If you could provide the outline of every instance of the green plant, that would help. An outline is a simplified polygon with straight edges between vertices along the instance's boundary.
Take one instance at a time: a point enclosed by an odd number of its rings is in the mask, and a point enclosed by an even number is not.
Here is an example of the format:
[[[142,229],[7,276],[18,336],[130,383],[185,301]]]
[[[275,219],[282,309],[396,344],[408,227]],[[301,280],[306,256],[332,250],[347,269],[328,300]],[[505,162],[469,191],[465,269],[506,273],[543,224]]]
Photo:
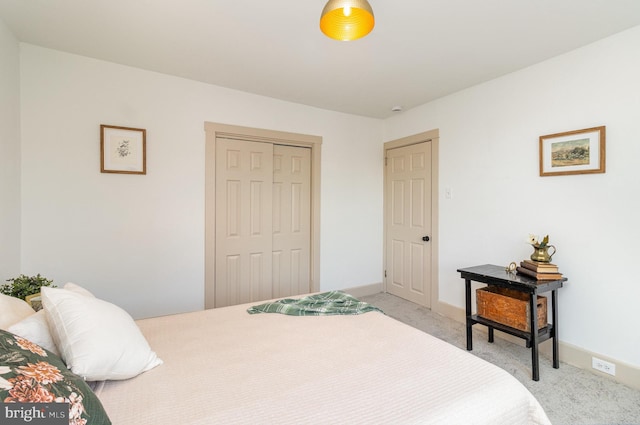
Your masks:
[[[0,293],[21,299],[25,299],[27,296],[39,293],[42,286],[48,286],[55,287],[55,285],[51,285],[53,281],[41,276],[40,274],[30,277],[22,274],[15,278],[6,280],[11,283],[0,285]]]

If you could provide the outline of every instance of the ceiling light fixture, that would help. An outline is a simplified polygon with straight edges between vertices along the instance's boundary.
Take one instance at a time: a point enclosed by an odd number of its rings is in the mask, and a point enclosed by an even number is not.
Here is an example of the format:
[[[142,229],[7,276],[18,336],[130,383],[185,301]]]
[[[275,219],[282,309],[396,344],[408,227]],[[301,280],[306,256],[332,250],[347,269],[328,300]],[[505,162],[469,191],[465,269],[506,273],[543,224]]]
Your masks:
[[[347,41],[355,40],[365,36],[370,33],[375,24],[375,20],[372,8],[367,0],[329,0],[322,11],[320,22],[320,30],[327,36],[336,40]]]

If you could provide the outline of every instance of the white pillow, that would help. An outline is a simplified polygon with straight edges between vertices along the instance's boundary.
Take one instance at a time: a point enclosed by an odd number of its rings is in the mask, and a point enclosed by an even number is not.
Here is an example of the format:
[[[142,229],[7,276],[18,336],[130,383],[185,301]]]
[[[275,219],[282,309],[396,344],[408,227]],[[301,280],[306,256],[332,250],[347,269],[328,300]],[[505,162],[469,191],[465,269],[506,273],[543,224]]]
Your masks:
[[[12,333],[27,339],[32,342],[37,344],[41,347],[46,349],[59,356],[59,352],[54,342],[50,332],[46,315],[44,310],[41,310],[10,326],[7,330]]]
[[[50,331],[47,318],[44,310],[40,310],[34,314],[30,315],[18,322],[10,326],[7,330],[13,333],[29,340],[48,350],[57,355],[60,354],[56,346]],[[94,297],[93,293],[78,285],[70,282],[64,285],[64,289],[89,297]]]
[[[64,289],[42,287],[42,299],[53,339],[60,352],[61,356],[71,371],[90,381],[128,379],[163,363],[150,348],[145,338],[129,314],[117,306],[94,297],[90,297]]]
[[[9,296],[4,294],[0,294],[0,329],[7,330],[8,327],[35,313],[35,312],[26,301],[18,298]]]

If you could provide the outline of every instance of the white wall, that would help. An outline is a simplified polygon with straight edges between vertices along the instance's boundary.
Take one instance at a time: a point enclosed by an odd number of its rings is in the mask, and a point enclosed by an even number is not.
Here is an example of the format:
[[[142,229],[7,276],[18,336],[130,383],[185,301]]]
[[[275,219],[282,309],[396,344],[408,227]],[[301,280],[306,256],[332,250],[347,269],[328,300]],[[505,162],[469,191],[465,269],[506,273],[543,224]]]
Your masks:
[[[20,126],[19,107],[20,103],[19,94],[19,43],[0,18],[0,284],[4,284],[6,279],[16,277],[20,271]]]
[[[561,339],[565,342],[640,367],[640,333],[631,330],[640,284],[632,271],[640,233],[637,217],[640,176],[637,113],[640,108],[640,27],[554,59],[416,108],[384,122],[321,110],[23,44],[20,45],[20,78],[15,75],[16,40],[0,25],[0,56],[9,58],[11,73],[0,76],[0,88],[12,94],[0,102],[10,112],[1,114],[0,149],[10,148],[9,168],[19,156],[15,106],[21,104],[22,172],[22,270],[26,274],[42,273],[60,284],[73,280],[140,317],[199,309],[203,307],[204,231],[204,121],[211,121],[323,136],[321,263],[321,290],[338,289],[380,282],[382,265],[382,142],[436,128],[440,129],[440,300],[463,308],[463,285],[456,268],[485,263],[505,264],[528,257],[532,249],[523,242],[528,233],[549,234],[558,251],[554,260],[570,280],[560,293]],[[538,174],[538,136],[600,125],[607,125],[607,174],[539,178]],[[148,133],[148,174],[144,176],[111,175],[99,173],[99,124],[110,124],[146,128]],[[18,178],[12,173],[13,183],[0,189],[1,202],[17,199]],[[20,221],[18,210],[10,210],[10,217],[1,217],[3,233]],[[453,199],[443,199],[445,187],[452,188]],[[14,83],[22,83],[18,101]],[[15,255],[15,250],[3,248],[2,254]],[[2,154],[0,165],[8,165]]]
[[[436,128],[440,129],[440,242],[439,286],[441,302],[464,308],[463,282],[456,270],[461,267],[490,263],[501,265],[527,258],[533,251],[524,241],[528,233],[547,234],[558,250],[552,260],[570,280],[560,292],[560,339],[569,344],[640,367],[640,332],[633,331],[640,297],[640,278],[635,272],[640,236],[640,165],[639,117],[640,100],[640,26],[581,49],[408,111],[385,122],[385,141]],[[606,174],[539,177],[538,136],[592,127],[607,126]],[[452,199],[443,198],[446,187],[452,190]]]
[[[204,121],[318,135],[322,136],[321,221],[321,290],[338,289],[381,282],[382,242],[379,230],[382,226],[382,121],[326,111],[29,45],[21,43],[21,87],[23,195],[22,214],[23,271],[30,274],[41,273],[61,285],[71,280],[128,310],[135,318],[202,309],[204,304]],[[147,175],[100,174],[99,135],[100,123],[147,129]]]

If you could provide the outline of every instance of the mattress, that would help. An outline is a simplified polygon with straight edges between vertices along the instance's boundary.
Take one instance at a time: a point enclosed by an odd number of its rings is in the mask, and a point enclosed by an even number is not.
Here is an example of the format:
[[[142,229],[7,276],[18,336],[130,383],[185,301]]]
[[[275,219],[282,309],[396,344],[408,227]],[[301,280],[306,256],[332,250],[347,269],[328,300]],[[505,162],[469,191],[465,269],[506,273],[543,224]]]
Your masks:
[[[348,316],[290,316],[278,314],[247,314],[249,304],[141,320],[137,322],[152,348],[165,363],[130,380],[100,382],[95,389],[114,425],[234,424],[257,423],[290,424],[488,424],[550,424],[549,420],[538,402],[522,384],[503,370],[463,350],[377,312]]]

